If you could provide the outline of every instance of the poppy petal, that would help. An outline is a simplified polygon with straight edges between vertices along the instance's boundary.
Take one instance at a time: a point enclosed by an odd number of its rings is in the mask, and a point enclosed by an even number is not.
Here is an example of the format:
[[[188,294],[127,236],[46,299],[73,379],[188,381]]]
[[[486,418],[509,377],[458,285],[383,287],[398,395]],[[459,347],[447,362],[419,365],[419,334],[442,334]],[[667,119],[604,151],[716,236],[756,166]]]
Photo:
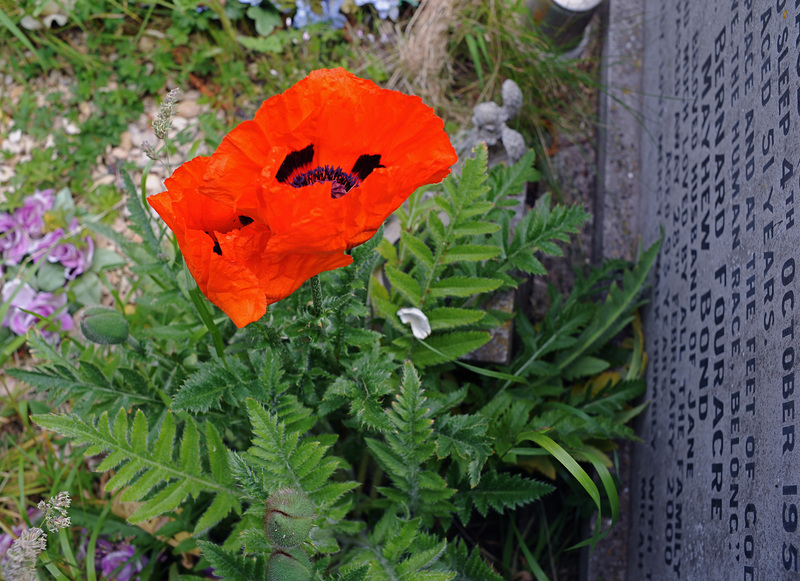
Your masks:
[[[342,69],[315,71],[287,91],[264,102],[252,122],[242,123],[230,133],[212,157],[222,157],[221,161],[212,163],[201,192],[241,211],[252,213],[289,247],[294,243],[304,251],[329,251],[351,248],[371,238],[386,218],[418,187],[444,179],[457,159],[442,122],[420,98],[381,88]],[[309,148],[314,152],[310,166],[330,166],[350,173],[364,157],[381,160],[354,188],[337,198],[331,197],[331,185],[325,182],[297,188],[290,185],[285,177],[286,161]]]
[[[268,305],[278,301],[293,293],[305,280],[321,272],[345,266],[352,262],[352,258],[343,252],[306,254],[276,250],[272,244],[273,235],[264,225],[198,192],[198,188],[207,172],[212,159],[199,157],[183,164],[166,183],[168,191],[147,198],[150,204],[165,221],[175,234],[188,268],[203,294],[226,313],[239,328],[262,317]]]
[[[174,232],[189,269],[204,294],[227,313],[240,327],[261,317],[270,304],[289,295],[314,274],[351,264],[352,258],[344,252],[371,238],[389,214],[398,208],[416,188],[446,178],[457,157],[440,119],[419,98],[384,89],[342,69],[317,70],[288,90],[263,102],[253,121],[243,122],[229,133],[212,156],[194,159],[180,167],[166,183],[167,191],[147,199]]]

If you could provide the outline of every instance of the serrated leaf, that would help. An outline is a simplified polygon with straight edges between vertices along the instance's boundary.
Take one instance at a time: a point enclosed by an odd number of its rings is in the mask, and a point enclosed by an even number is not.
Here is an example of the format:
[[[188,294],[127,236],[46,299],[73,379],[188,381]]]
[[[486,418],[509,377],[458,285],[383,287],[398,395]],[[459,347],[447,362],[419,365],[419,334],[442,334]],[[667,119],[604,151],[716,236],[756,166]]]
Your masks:
[[[166,413],[161,425],[161,431],[155,444],[142,448],[143,438],[138,434],[147,433],[147,421],[142,411],[137,411],[134,427],[135,437],[128,438],[127,428],[128,424],[126,412],[122,408],[115,418],[113,426],[109,425],[107,412],[101,415],[96,424],[73,415],[67,416],[44,415],[33,417],[42,426],[73,438],[75,445],[91,444],[88,451],[95,453],[107,450],[109,454],[99,468],[104,470],[116,465],[117,472],[106,484],[108,491],[124,487],[134,476],[138,476],[134,483],[126,488],[120,497],[124,501],[138,501],[142,503],[140,507],[128,520],[146,519],[177,508],[189,494],[195,497],[201,492],[228,495],[230,506],[238,510],[238,501],[239,491],[215,480],[212,475],[204,472],[197,452],[198,446],[193,440],[195,436],[190,427],[187,437],[191,440],[186,444],[178,443],[179,455],[197,454],[195,461],[197,466],[187,470],[173,460],[174,417],[170,412]],[[165,486],[151,498],[143,499],[157,485]]]
[[[483,476],[480,484],[476,487],[465,493],[481,516],[486,517],[490,508],[502,514],[507,509],[512,509],[530,503],[555,490],[555,486],[515,474],[501,473],[490,471]]]
[[[198,539],[197,543],[205,557],[213,567],[215,575],[229,581],[263,581],[266,577],[266,563],[264,557],[259,555],[253,556],[243,556],[226,551],[214,543]]]
[[[500,287],[503,283],[502,279],[490,278],[451,277],[431,283],[430,292],[431,296],[436,297],[468,297],[478,294],[493,291]]]
[[[454,229],[454,237],[457,238],[467,236],[471,236],[491,234],[500,230],[501,226],[500,224],[482,221],[472,221],[457,225]]]
[[[449,544],[443,560],[440,566],[445,566],[457,572],[457,581],[503,581],[503,577],[496,573],[484,560],[481,554],[480,547],[477,546],[469,553],[465,542],[461,539],[457,539],[456,541]]]
[[[422,367],[454,360],[482,346],[490,340],[491,336],[488,332],[480,331],[463,331],[433,335],[424,341],[440,353],[436,353],[419,344],[413,348],[411,357],[415,365]]]
[[[486,313],[480,310],[474,309],[447,307],[441,307],[429,311],[428,316],[432,331],[452,328],[469,325],[477,322],[484,318]]]
[[[444,264],[449,264],[457,262],[482,261],[491,259],[499,255],[501,251],[495,246],[468,244],[462,245],[452,245],[447,251],[442,260]]]
[[[122,176],[127,198],[127,207],[130,215],[131,225],[131,229],[142,237],[142,248],[153,257],[157,257],[161,250],[158,241],[154,235],[149,216],[142,204],[141,199],[132,182],[130,176],[127,172],[123,171]]]
[[[430,212],[428,216],[428,221],[429,231],[436,242],[440,244],[445,243],[446,235],[445,227],[442,221],[435,212]]]
[[[419,305],[421,301],[421,291],[419,283],[411,276],[390,265],[386,265],[385,270],[386,275],[393,288],[403,296],[413,305]]]
[[[435,205],[447,214],[447,216],[452,220],[455,216],[455,211],[451,203],[443,196],[435,196],[433,199]]]
[[[546,275],[547,272],[543,264],[531,253],[524,252],[516,255],[510,260],[510,264],[514,267],[529,274],[536,275]]]
[[[563,370],[563,375],[565,379],[572,380],[577,378],[595,375],[600,373],[609,368],[610,362],[591,356],[583,356],[574,361],[571,365]]]
[[[420,262],[424,266],[429,270],[432,270],[434,266],[434,257],[430,248],[420,239],[402,230],[401,235],[401,241],[405,246]]]
[[[378,245],[377,249],[380,255],[390,264],[395,265],[398,263],[398,259],[397,250],[395,246],[387,239],[383,238]]]

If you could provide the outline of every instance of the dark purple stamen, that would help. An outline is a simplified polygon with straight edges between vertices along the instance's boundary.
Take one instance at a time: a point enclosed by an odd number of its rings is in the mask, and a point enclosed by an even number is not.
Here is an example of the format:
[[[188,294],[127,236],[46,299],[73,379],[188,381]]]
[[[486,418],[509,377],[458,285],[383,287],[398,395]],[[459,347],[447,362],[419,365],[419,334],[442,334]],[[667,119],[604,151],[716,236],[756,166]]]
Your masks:
[[[244,215],[240,215],[239,217],[238,215],[239,222],[241,223],[242,227],[246,226],[250,224],[254,221],[254,219]]]
[[[353,188],[358,186],[360,182],[357,177],[344,171],[339,167],[334,168],[327,165],[315,168],[295,176],[290,183],[293,187],[298,188],[310,185],[319,182],[332,182],[331,197],[335,199],[344,195]]]
[[[353,188],[359,186],[361,181],[365,180],[375,169],[386,167],[380,164],[381,156],[368,154],[360,156],[349,173],[340,168],[327,165],[308,169],[304,169],[312,163],[314,155],[314,146],[311,144],[301,150],[293,151],[287,155],[276,173],[276,180],[282,183],[287,183],[293,187],[299,188],[320,182],[331,182],[331,197],[337,199],[343,196]]]

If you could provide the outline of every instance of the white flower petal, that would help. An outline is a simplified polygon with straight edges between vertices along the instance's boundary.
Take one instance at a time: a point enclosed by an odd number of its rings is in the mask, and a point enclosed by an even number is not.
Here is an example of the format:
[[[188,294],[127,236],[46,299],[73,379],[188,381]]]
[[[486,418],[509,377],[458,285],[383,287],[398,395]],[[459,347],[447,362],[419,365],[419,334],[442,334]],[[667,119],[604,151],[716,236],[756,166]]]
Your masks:
[[[28,30],[38,30],[42,28],[42,24],[36,19],[29,15],[25,15],[20,22],[20,26]]]
[[[420,340],[427,338],[431,333],[431,327],[428,318],[420,309],[414,308],[405,308],[397,310],[397,314],[403,324],[410,324],[413,335]]]

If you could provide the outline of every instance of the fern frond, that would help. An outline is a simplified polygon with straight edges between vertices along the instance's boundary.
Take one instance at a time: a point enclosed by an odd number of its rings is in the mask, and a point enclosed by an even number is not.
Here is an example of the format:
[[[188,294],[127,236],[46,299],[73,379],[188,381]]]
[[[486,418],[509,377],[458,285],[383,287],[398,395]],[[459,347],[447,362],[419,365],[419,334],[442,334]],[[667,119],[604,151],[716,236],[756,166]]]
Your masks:
[[[56,405],[71,399],[74,413],[80,416],[86,417],[121,408],[141,408],[154,415],[159,415],[166,406],[149,379],[133,369],[124,368],[112,380],[98,367],[86,361],[79,361],[76,366],[44,340],[40,335],[32,334],[28,339],[32,349],[37,356],[47,361],[30,370],[18,369],[7,370],[10,375],[48,393]]]
[[[457,541],[449,544],[445,553],[437,565],[447,569],[456,571],[456,576],[453,581],[503,581],[503,577],[496,572],[486,563],[481,555],[481,551],[477,547],[470,552],[468,550],[466,544],[463,540],[459,539]]]
[[[358,482],[346,481],[337,482],[330,480],[335,471],[343,466],[342,459],[326,454],[337,437],[333,436],[316,439],[303,436],[316,421],[310,416],[311,411],[299,404],[294,397],[285,397],[283,406],[270,413],[259,403],[251,399],[246,401],[254,435],[252,445],[242,457],[246,464],[258,470],[261,484],[264,490],[263,498],[277,489],[287,487],[304,492],[318,507],[333,504],[343,495],[357,486]]]
[[[420,531],[421,524],[420,519],[404,520],[398,519],[388,512],[376,525],[372,534],[356,547],[350,551],[348,564],[344,569],[348,571],[369,565],[368,581],[448,581],[454,579],[456,574],[451,571],[434,570],[447,547],[447,543]]]
[[[197,542],[205,557],[213,567],[215,575],[219,576],[226,581],[263,581],[266,576],[266,561],[262,555],[255,558],[232,553],[208,541],[198,540]]]
[[[492,451],[491,440],[487,436],[488,424],[485,417],[481,415],[454,414],[441,417],[436,423],[436,453],[439,458],[452,457],[460,467],[462,474],[466,474],[472,487],[477,486],[480,481],[482,468]]]
[[[432,419],[417,373],[412,364],[407,361],[404,365],[402,385],[392,407],[386,414],[394,429],[384,435],[385,442],[367,437],[366,442],[374,457],[394,483],[394,488],[382,487],[381,493],[406,507],[407,515],[424,517],[426,521],[436,516],[445,516],[451,513],[454,507],[446,500],[455,493],[438,473],[424,468],[424,463],[433,456],[436,444],[433,438]]]
[[[478,486],[468,491],[459,492],[454,502],[459,506],[459,515],[464,525],[468,522],[472,506],[480,513],[482,517],[486,517],[490,508],[502,514],[507,509],[512,509],[530,503],[555,490],[554,486],[518,475],[489,471],[484,476]]]
[[[117,470],[105,486],[108,492],[126,488],[119,499],[126,501],[138,501],[144,504],[129,517],[130,522],[137,523],[176,509],[189,496],[196,498],[203,491],[217,496],[196,525],[208,528],[223,518],[232,510],[241,512],[240,493],[233,484],[233,479],[225,468],[227,453],[215,428],[210,424],[206,424],[206,441],[212,472],[205,471],[199,459],[202,440],[194,422],[190,418],[186,423],[175,455],[176,428],[173,413],[166,412],[158,436],[153,442],[149,436],[148,423],[144,414],[138,409],[131,427],[125,410],[121,408],[112,422],[106,411],[95,421],[86,421],[75,415],[37,415],[32,418],[40,425],[70,437],[76,445],[88,445],[84,455],[108,454],[97,467],[98,471]]]

